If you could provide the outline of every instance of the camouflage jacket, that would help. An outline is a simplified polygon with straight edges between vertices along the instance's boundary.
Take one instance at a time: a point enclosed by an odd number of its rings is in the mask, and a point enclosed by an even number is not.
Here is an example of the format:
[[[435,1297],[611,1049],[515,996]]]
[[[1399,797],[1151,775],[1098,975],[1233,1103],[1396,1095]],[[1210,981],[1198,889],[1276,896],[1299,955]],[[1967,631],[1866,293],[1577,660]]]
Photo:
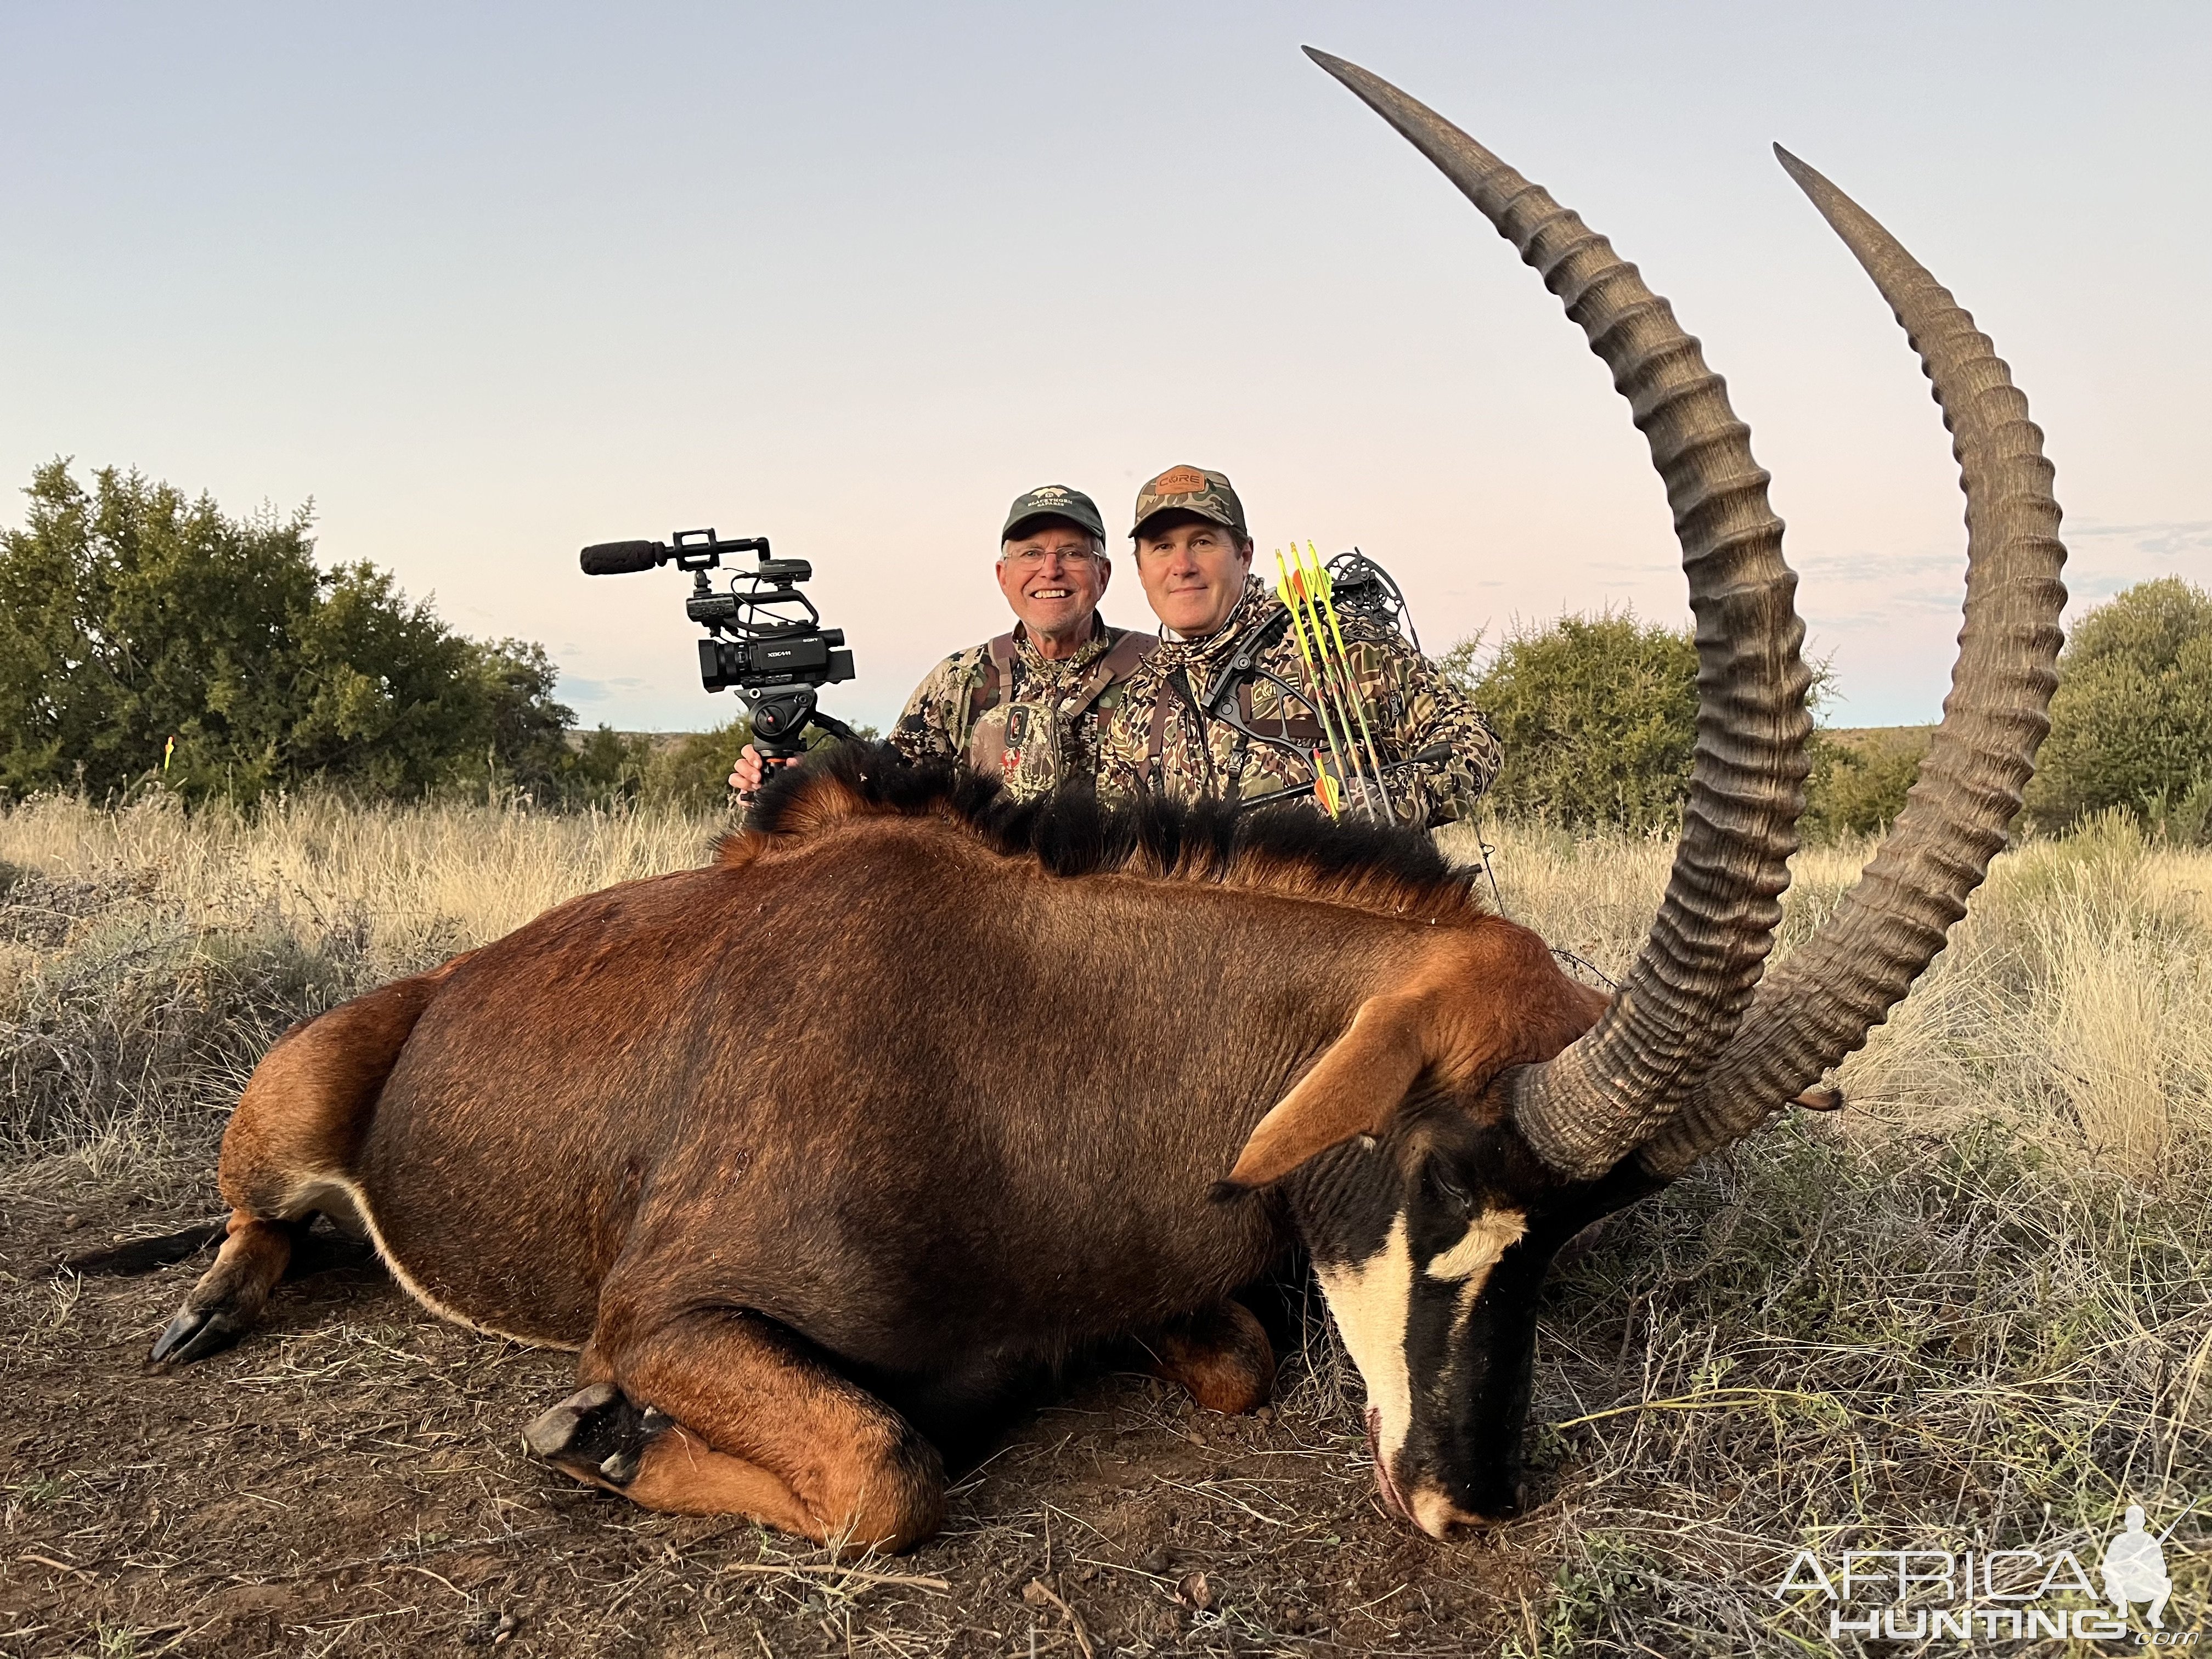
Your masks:
[[[926,675],[890,733],[890,741],[911,758],[960,760],[1002,779],[1011,793],[1024,799],[1045,793],[1066,781],[1093,781],[1097,775],[1100,722],[1124,697],[1127,672],[1154,641],[1098,620],[1091,638],[1072,658],[1048,661],[1038,653],[1024,629],[949,656]]]
[[[1238,694],[1239,713],[1255,728],[1294,740],[1306,754],[1297,754],[1246,736],[1204,712],[1248,640],[1267,639],[1253,658],[1257,667],[1303,690],[1309,683],[1304,662],[1278,598],[1253,577],[1225,625],[1203,639],[1164,641],[1136,669],[1114,708],[1100,724],[1098,784],[1102,794],[1126,796],[1146,791],[1185,799],[1222,793],[1246,800],[1291,790],[1311,796],[1315,753],[1332,775],[1338,770],[1322,726],[1305,701],[1286,697],[1265,678],[1255,678]],[[1347,616],[1341,621],[1354,684],[1361,698],[1394,813],[1402,822],[1432,826],[1467,816],[1499,770],[1503,748],[1486,719],[1443,674],[1395,631],[1380,622]],[[1399,764],[1439,744],[1449,750],[1448,758]]]

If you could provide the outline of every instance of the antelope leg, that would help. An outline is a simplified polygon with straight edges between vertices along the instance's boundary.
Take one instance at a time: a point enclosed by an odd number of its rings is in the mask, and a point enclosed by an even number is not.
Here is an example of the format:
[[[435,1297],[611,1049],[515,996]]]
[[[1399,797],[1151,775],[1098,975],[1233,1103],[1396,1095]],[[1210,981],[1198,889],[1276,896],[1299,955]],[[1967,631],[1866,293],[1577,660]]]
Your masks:
[[[241,1209],[234,1212],[228,1224],[227,1237],[216,1259],[188,1294],[183,1306],[157,1339],[149,1358],[159,1365],[186,1364],[226,1347],[252,1326],[264,1305],[270,1290],[283,1279],[306,1223],[258,1218]]]
[[[1202,1407],[1231,1414],[1249,1412],[1267,1401],[1277,1369],[1269,1340],[1258,1318],[1239,1303],[1226,1301],[1147,1334],[1144,1343],[1152,1356],[1151,1373],[1187,1389]]]
[[[904,1550],[930,1536],[943,1518],[944,1470],[937,1450],[893,1410],[836,1371],[781,1326],[743,1310],[690,1311],[636,1335],[635,1323],[611,1343],[595,1334],[579,1366],[592,1384],[541,1418],[525,1432],[528,1447],[570,1474],[660,1511],[692,1514],[737,1513],[833,1547]]]

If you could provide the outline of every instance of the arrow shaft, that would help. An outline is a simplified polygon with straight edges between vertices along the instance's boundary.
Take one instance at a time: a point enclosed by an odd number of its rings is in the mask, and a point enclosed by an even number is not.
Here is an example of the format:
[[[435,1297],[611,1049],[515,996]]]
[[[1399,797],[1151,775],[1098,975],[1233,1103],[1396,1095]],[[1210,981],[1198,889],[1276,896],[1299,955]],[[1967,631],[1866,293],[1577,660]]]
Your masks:
[[[1307,665],[1319,694],[1316,702],[1326,728],[1331,731],[1332,750],[1340,780],[1354,780],[1361,775],[1349,708],[1346,707],[1341,687],[1331,672],[1318,617],[1312,612],[1310,596],[1300,592],[1297,597],[1306,608],[1301,628],[1302,649],[1309,629],[1313,641]]]
[[[1323,673],[1313,645],[1309,641],[1305,621],[1300,610],[1298,586],[1285,566],[1279,551],[1276,556],[1282,577],[1277,593],[1286,607],[1308,681],[1307,700],[1315,709],[1323,730],[1340,779],[1347,775],[1344,751],[1331,712]],[[1316,766],[1316,786],[1324,805],[1333,817],[1337,816],[1337,804]]]
[[[1352,732],[1352,719],[1356,717],[1359,736],[1365,740],[1365,760],[1384,811],[1389,811],[1388,793],[1362,696],[1359,693],[1333,601],[1330,581],[1310,542],[1300,564],[1311,586],[1308,599],[1316,608],[1316,630],[1317,640],[1322,638],[1321,620],[1326,619],[1328,637],[1335,645],[1334,667],[1348,712],[1346,722],[1347,744],[1353,747],[1356,764],[1359,755]]]

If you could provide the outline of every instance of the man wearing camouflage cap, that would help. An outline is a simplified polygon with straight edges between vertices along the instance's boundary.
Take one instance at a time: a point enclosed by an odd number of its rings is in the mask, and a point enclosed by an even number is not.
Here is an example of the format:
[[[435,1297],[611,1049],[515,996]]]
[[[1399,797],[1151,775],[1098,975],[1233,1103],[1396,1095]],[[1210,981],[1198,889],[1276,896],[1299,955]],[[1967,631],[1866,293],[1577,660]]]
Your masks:
[[[1237,678],[1240,657],[1294,688],[1309,689],[1308,672],[1283,602],[1251,570],[1253,548],[1241,502],[1224,474],[1179,465],[1152,479],[1139,489],[1133,529],[1138,576],[1163,627],[1161,642],[1131,678],[1122,697],[1101,725],[1098,783],[1102,793],[1255,799],[1273,793],[1312,793],[1316,763],[1328,762],[1327,736],[1310,704],[1285,697],[1263,677]],[[1384,623],[1346,613],[1340,619],[1351,680],[1382,768],[1382,803],[1399,821],[1428,827],[1467,816],[1498,773],[1503,750],[1484,717],[1437,669]],[[1225,694],[1251,731],[1290,740],[1300,753],[1256,739],[1212,712]],[[1353,782],[1350,793],[1359,799],[1374,787]]]
[[[966,760],[975,769],[1000,778],[1012,794],[1026,799],[1071,780],[1094,781],[1100,720],[1121,699],[1128,676],[1155,643],[1151,636],[1108,626],[1096,611],[1111,574],[1102,517],[1089,495],[1055,483],[1028,491],[1013,501],[1003,527],[996,574],[1000,589],[1018,619],[1014,629],[981,645],[955,653],[928,672],[890,732],[888,740],[913,759]],[[747,794],[759,786],[761,763],[749,746],[730,781]]]

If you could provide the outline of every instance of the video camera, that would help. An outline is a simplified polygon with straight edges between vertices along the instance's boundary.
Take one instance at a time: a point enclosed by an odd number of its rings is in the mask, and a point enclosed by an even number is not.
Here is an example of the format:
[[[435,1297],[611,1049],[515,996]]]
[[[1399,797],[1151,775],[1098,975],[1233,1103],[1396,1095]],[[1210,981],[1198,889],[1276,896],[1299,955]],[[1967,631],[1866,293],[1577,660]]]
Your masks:
[[[822,629],[817,607],[798,587],[813,574],[807,560],[774,558],[766,538],[722,539],[713,528],[676,532],[670,544],[635,540],[584,547],[579,562],[586,575],[626,574],[671,564],[694,574],[694,587],[685,606],[689,617],[709,631],[697,644],[702,685],[710,691],[734,686],[750,708],[755,746],[764,758],[789,758],[805,752],[804,732],[811,724],[847,740],[857,737],[851,728],[817,707],[816,688],[854,678],[854,661],[841,629]],[[706,573],[721,568],[724,556],[757,555],[753,568],[734,571],[727,592],[716,591]]]

